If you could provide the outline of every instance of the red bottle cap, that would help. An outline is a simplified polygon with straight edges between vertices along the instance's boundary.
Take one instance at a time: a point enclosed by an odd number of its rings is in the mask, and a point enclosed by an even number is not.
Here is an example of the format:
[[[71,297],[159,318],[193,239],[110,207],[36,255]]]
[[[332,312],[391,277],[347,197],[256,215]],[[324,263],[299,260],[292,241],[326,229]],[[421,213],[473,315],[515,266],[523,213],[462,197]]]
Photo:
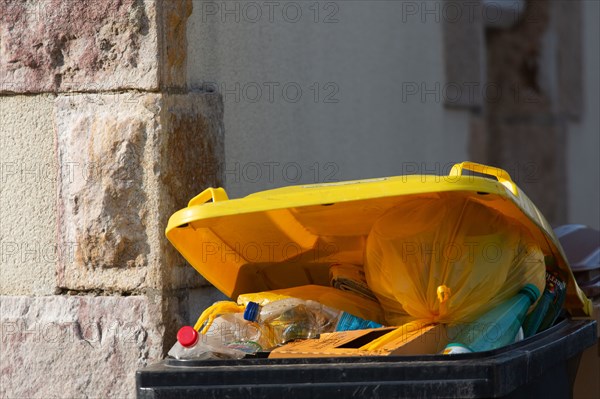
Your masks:
[[[178,331],[177,335],[177,339],[180,344],[185,347],[191,347],[197,342],[198,338],[198,333],[193,327],[189,326],[184,326]]]

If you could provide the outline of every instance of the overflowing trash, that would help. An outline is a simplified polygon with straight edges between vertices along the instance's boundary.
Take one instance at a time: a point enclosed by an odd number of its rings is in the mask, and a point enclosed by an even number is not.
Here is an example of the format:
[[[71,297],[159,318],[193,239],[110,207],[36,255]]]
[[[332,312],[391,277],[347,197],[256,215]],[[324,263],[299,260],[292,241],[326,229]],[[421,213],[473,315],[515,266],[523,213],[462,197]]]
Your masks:
[[[258,293],[251,296],[258,299],[261,303],[249,301],[244,305],[225,301],[217,302],[203,312],[194,328],[186,326],[181,329],[178,336],[178,341],[168,354],[179,359],[204,358],[239,358],[261,351],[268,351],[294,340],[315,338],[324,333],[383,327],[379,323],[361,318],[344,311],[332,308],[312,300],[306,300],[290,297],[272,300],[274,298],[268,293]]]
[[[178,334],[178,341],[169,352],[170,356],[179,359],[238,359],[260,352],[267,352],[295,341],[319,338],[323,334],[338,332],[371,329],[383,329],[385,334],[359,348],[370,354],[376,354],[394,339],[403,344],[409,342],[407,332],[417,331],[428,332],[422,327],[440,324],[416,319],[402,323],[403,328],[385,329],[383,325],[325,305],[313,300],[305,300],[271,292],[241,295],[237,302],[223,301],[217,302],[203,312],[194,328],[185,325]],[[547,285],[539,301],[540,292],[536,285],[528,283],[515,295],[492,307],[468,323],[447,324],[451,329],[445,330],[446,339],[453,338],[440,353],[448,354],[478,352],[496,349],[514,342],[520,334],[528,337],[551,326],[559,315],[564,299],[565,285],[552,274],[546,273]],[[325,287],[304,287],[307,291],[334,289]],[[358,296],[354,298],[345,293],[345,300],[358,300]],[[536,306],[526,319],[527,312],[536,302]],[[287,351],[279,351],[279,356]]]
[[[461,175],[463,167],[482,172],[483,165],[464,163],[452,168],[453,181],[418,186],[425,181],[391,178],[273,190],[230,201],[225,195],[215,196],[213,188],[190,201],[190,206],[171,218],[166,236],[197,270],[223,292],[237,301],[219,301],[204,311],[194,326],[183,326],[169,355],[177,359],[238,359],[263,353],[270,357],[403,355],[408,354],[451,354],[490,351],[530,337],[553,326],[566,308],[572,314],[589,315],[591,305],[576,283],[558,243],[546,221],[505,172],[491,167],[498,180]],[[269,244],[270,253],[261,250],[260,239]],[[280,242],[280,247],[294,250],[274,252]],[[336,248],[330,254],[320,248]]]

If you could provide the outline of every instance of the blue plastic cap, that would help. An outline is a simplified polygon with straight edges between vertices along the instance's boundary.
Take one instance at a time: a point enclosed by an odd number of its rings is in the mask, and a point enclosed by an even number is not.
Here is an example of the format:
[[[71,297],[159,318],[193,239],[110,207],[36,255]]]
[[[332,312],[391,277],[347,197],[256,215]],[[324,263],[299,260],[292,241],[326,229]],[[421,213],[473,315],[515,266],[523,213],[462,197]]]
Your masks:
[[[530,284],[526,284],[520,291],[520,293],[524,294],[530,298],[532,304],[539,298],[540,294],[540,292],[536,285]]]
[[[248,302],[248,303],[244,312],[243,317],[245,320],[252,321],[256,321],[258,317],[260,305],[258,303],[254,302]]]

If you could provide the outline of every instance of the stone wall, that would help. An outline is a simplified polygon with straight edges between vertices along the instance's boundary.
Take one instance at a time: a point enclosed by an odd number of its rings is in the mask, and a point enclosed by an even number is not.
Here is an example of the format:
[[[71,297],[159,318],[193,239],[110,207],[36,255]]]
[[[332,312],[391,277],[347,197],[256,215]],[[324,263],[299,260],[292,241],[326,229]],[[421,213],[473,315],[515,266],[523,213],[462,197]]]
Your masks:
[[[0,96],[0,114],[2,118],[0,140],[1,161],[0,202],[0,235],[2,242],[1,246],[0,291],[3,295],[53,295],[56,285],[56,180],[57,168],[55,154],[53,108],[55,96],[51,94],[42,94],[35,96]]]
[[[0,100],[2,145],[0,311],[1,334],[0,396],[9,398],[86,397],[133,397],[135,369],[161,358],[174,341],[175,329],[189,321],[189,305],[203,302],[189,295],[189,288],[203,289],[207,284],[172,248],[163,235],[169,216],[205,187],[219,185],[223,157],[223,105],[219,94],[186,90],[186,23],[193,7],[192,1],[118,0],[79,2],[51,0],[21,1],[0,2]]]

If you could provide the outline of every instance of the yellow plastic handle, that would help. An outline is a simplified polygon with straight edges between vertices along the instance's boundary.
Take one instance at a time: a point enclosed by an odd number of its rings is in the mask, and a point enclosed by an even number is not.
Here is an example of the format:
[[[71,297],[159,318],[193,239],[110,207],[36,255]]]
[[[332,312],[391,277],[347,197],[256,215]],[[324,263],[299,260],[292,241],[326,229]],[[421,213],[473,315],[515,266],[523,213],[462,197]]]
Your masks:
[[[188,206],[189,207],[203,204],[211,200],[214,202],[229,200],[227,194],[223,188],[213,188],[211,187],[206,189],[196,196],[189,201]]]
[[[508,173],[504,170],[499,168],[472,162],[464,162],[454,164],[448,176],[462,176],[463,168],[478,173],[493,176],[495,176],[499,182],[507,188],[513,195],[518,196],[518,190],[516,185]]]

